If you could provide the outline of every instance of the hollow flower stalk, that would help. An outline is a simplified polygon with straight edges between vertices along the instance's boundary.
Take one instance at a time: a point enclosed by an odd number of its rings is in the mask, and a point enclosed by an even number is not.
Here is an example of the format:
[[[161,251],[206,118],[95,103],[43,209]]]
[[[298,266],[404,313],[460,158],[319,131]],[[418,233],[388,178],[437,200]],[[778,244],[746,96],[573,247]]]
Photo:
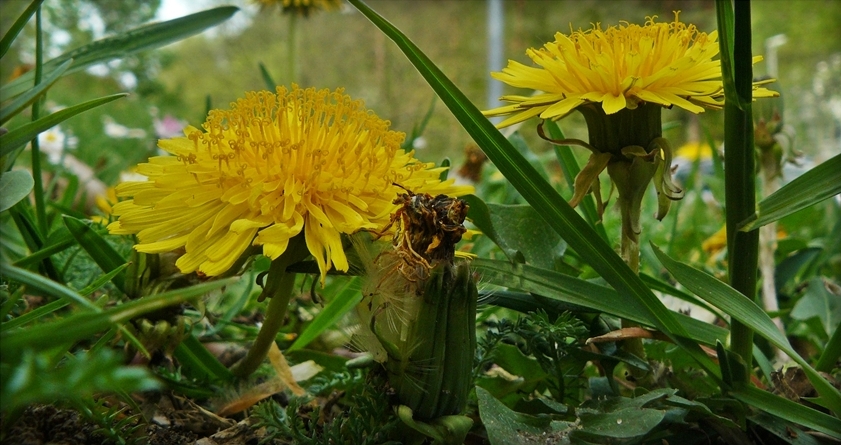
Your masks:
[[[303,232],[306,248],[319,265],[322,281],[330,268],[346,271],[349,267],[340,236],[364,229],[379,230],[386,226],[397,207],[392,200],[407,189],[420,193],[459,195],[470,193],[473,188],[453,185],[453,180],[440,181],[442,169],[415,159],[412,152],[401,150],[404,133],[389,130],[389,123],[366,109],[361,100],[353,100],[340,89],[335,91],[297,88],[294,84],[291,89],[278,86],[276,94],[266,91],[248,93],[225,110],[211,110],[202,130],[188,126],[183,137],[161,140],[158,146],[173,156],[153,157],[136,168],[148,180],[123,182],[116,187],[117,196],[127,199],[114,205],[112,214],[120,218],[107,227],[112,234],[137,234],[136,250],[152,254],[184,249],[175,265],[184,273],[198,272],[209,277],[226,273],[250,246],[261,246],[263,254],[274,260],[284,254],[292,239]]]

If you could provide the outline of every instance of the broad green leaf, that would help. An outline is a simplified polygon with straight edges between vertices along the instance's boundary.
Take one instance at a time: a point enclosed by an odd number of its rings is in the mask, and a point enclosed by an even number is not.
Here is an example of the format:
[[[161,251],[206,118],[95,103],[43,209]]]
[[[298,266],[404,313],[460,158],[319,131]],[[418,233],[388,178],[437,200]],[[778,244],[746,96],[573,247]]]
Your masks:
[[[34,182],[32,175],[26,170],[14,170],[4,173],[0,179],[0,213],[7,210],[30,194],[33,188]]]
[[[356,306],[361,301],[362,297],[359,284],[360,277],[354,277],[346,282],[342,289],[335,293],[332,300],[327,306],[323,308],[313,320],[308,325],[287,351],[294,351],[305,347],[322,333],[336,324],[339,320]]]
[[[39,7],[44,0],[33,0],[30,4],[17,20],[13,24],[9,30],[0,41],[0,59],[4,56],[10,48],[14,41],[29,20]]]
[[[111,245],[94,230],[91,227],[89,222],[85,222],[67,215],[63,215],[63,220],[70,233],[76,240],[82,249],[86,251],[94,261],[104,272],[108,273],[125,264],[126,260],[115,251]],[[113,277],[113,283],[119,290],[125,293],[125,274],[118,274]]]
[[[0,156],[4,156],[35,138],[40,133],[78,114],[128,95],[125,93],[120,93],[92,100],[84,103],[69,107],[12,130],[0,137]]]
[[[74,65],[66,74],[79,71],[94,65],[142,51],[157,48],[170,44],[199,33],[228,19],[239,9],[231,6],[216,8],[160,23],[149,24],[115,36],[102,39],[68,52],[45,63],[44,68],[50,70],[70,59],[75,59]],[[32,85],[35,73],[29,72],[0,88],[0,96],[7,98],[15,96],[24,92]]]
[[[198,298],[207,293],[233,283],[237,278],[231,278],[217,281],[212,281],[189,287],[170,291],[153,296],[136,300],[99,312],[90,312],[78,313],[54,322],[40,324],[31,328],[0,332],[0,351],[4,354],[12,354],[26,346],[38,349],[75,342],[87,338],[110,327],[121,324],[141,315]],[[17,268],[9,266],[3,268],[3,273],[7,278],[17,280],[9,272]]]
[[[23,94],[19,96],[12,102],[0,109],[0,124],[4,123],[30,105],[36,100],[54,84],[69,67],[73,61],[72,59],[63,63],[50,73],[36,86],[27,91]]]
[[[492,445],[510,445],[514,444],[531,445],[543,444],[547,442],[547,434],[551,433],[550,421],[549,417],[536,417],[516,412],[510,409],[496,399],[486,390],[477,386],[476,391],[478,402],[479,413],[488,435],[488,439]],[[554,442],[559,443],[560,437],[556,437]]]
[[[841,323],[841,296],[832,294],[827,288],[822,278],[818,277],[814,277],[809,280],[809,284],[805,292],[795,305],[790,314],[791,317],[798,320],[806,320],[813,317],[817,317],[820,321],[826,331],[827,336],[831,336],[833,332]]]
[[[482,280],[489,283],[534,293],[546,299],[570,303],[596,311],[610,314],[646,325],[653,326],[653,322],[646,313],[631,305],[626,304],[624,299],[613,289],[560,273],[522,264],[515,264],[504,261],[481,259],[474,259],[470,265],[480,274]],[[727,330],[695,319],[675,312],[675,317],[683,326],[689,338],[711,346],[727,337]],[[529,309],[534,311],[541,306],[536,306]]]
[[[426,55],[399,30],[359,0],[349,0],[353,5],[394,41],[454,115],[460,123],[502,173],[522,195],[525,199],[568,244],[612,286],[625,297],[623,305],[632,306],[648,317],[659,330],[667,335],[691,355],[713,378],[717,378],[718,369],[695,342],[687,341],[688,334],[675,317],[590,225],[581,218],[556,191],[446,76]]]
[[[792,181],[758,203],[755,213],[739,225],[739,231],[751,231],[829,198],[841,192],[841,153],[820,164]]]
[[[763,390],[747,385],[743,385],[729,391],[729,395],[749,405],[754,406],[770,414],[821,432],[835,438],[841,439],[841,420],[821,412]]]
[[[557,259],[563,255],[566,245],[559,235],[548,226],[543,218],[530,205],[506,205],[482,202],[479,198],[472,195],[462,198],[469,203],[470,209],[468,215],[473,223],[487,236],[499,246],[511,261],[526,262],[532,265],[546,269],[553,269]]]
[[[663,265],[681,284],[701,298],[707,301],[743,324],[787,354],[803,368],[815,388],[834,413],[841,414],[841,393],[815,371],[793,348],[784,334],[778,330],[768,315],[756,304],[734,289],[712,276],[685,264],[672,259],[655,246],[652,246],[655,253]]]
[[[665,417],[665,410],[638,408],[626,408],[610,412],[593,414],[583,413],[580,417],[580,427],[572,433],[574,438],[578,438],[598,440],[611,439],[629,439],[644,435],[659,425]]]

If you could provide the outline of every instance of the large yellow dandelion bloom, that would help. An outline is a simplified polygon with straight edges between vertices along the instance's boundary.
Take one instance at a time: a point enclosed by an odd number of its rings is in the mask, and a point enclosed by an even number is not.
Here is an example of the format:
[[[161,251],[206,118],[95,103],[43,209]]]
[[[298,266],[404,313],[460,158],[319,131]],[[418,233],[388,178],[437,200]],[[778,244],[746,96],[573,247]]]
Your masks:
[[[642,101],[667,107],[674,105],[699,114],[705,108],[720,109],[723,105],[723,91],[720,60],[712,60],[718,53],[717,30],[709,34],[699,31],[694,25],[681,23],[676,12],[673,23],[656,23],[656,16],[648,17],[644,26],[626,23],[603,30],[599,24],[588,30],[571,32],[569,36],[556,32],[554,41],[546,43],[542,49],[527,49],[527,54],[538,67],[530,67],[512,60],[502,72],[491,73],[494,78],[515,87],[531,89],[542,92],[533,96],[504,95],[501,99],[512,104],[484,112],[488,116],[514,115],[497,125],[501,128],[538,116],[543,119],[560,119],[584,103],[600,103],[605,114],[613,114],[623,109],[635,109]],[[756,84],[753,97],[774,97],[776,93],[760,87]],[[761,56],[755,56],[753,62],[761,61]]]
[[[183,273],[198,271],[210,277],[226,272],[250,245],[262,246],[262,253],[274,260],[284,253],[291,239],[303,231],[307,248],[317,262],[323,278],[331,267],[344,271],[349,269],[340,236],[364,229],[380,230],[390,222],[390,215],[397,207],[392,201],[407,189],[417,193],[460,195],[472,192],[470,187],[454,186],[452,180],[439,181],[443,169],[416,159],[400,148],[405,134],[389,130],[389,123],[365,109],[362,101],[352,99],[342,91],[277,87],[277,95],[267,91],[251,92],[231,105],[231,110],[211,110],[202,130],[187,126],[184,137],[160,140],[159,147],[175,156],[153,157],[136,169],[149,180],[121,183],[116,195],[130,199],[115,204],[112,213],[120,219],[107,227],[112,234],[138,234],[137,251],[156,254],[184,248],[185,252],[175,263]]]

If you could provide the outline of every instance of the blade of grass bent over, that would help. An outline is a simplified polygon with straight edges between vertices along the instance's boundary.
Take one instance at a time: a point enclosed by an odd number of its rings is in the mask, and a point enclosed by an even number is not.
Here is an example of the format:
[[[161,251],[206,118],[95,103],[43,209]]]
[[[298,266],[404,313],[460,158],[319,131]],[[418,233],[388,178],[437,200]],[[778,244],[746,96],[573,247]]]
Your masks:
[[[545,219],[548,224],[566,240],[571,247],[626,299],[626,304],[634,306],[644,313],[660,331],[664,333],[690,354],[713,378],[718,379],[720,374],[718,367],[706,356],[697,344],[686,339],[687,333],[672,314],[631,270],[593,228],[580,217],[553,188],[482,114],[467,98],[425,55],[420,49],[395,27],[359,0],[349,0],[353,5],[394,41],[490,159],[522,195]]]
[[[737,320],[787,354],[800,365],[817,391],[826,401],[831,410],[837,414],[841,414],[841,393],[825,379],[804,359],[795,351],[783,333],[779,331],[770,318],[761,308],[731,287],[712,276],[683,263],[669,257],[656,246],[652,246],[656,255],[663,265],[681,284],[701,298],[707,301],[732,317],[733,321]]]

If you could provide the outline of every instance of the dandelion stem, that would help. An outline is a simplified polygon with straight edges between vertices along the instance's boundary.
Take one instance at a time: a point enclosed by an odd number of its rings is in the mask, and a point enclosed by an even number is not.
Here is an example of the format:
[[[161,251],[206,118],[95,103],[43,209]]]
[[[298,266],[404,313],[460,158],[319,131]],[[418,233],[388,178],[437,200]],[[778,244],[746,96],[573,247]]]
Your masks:
[[[253,344],[244,358],[232,367],[232,371],[235,376],[245,378],[254,372],[266,357],[284,321],[294,286],[296,274],[285,271],[288,266],[300,260],[306,255],[307,250],[301,235],[291,239],[286,252],[278,258],[272,262],[267,277],[267,281],[260,298],[271,298],[266,311],[266,317]]]

